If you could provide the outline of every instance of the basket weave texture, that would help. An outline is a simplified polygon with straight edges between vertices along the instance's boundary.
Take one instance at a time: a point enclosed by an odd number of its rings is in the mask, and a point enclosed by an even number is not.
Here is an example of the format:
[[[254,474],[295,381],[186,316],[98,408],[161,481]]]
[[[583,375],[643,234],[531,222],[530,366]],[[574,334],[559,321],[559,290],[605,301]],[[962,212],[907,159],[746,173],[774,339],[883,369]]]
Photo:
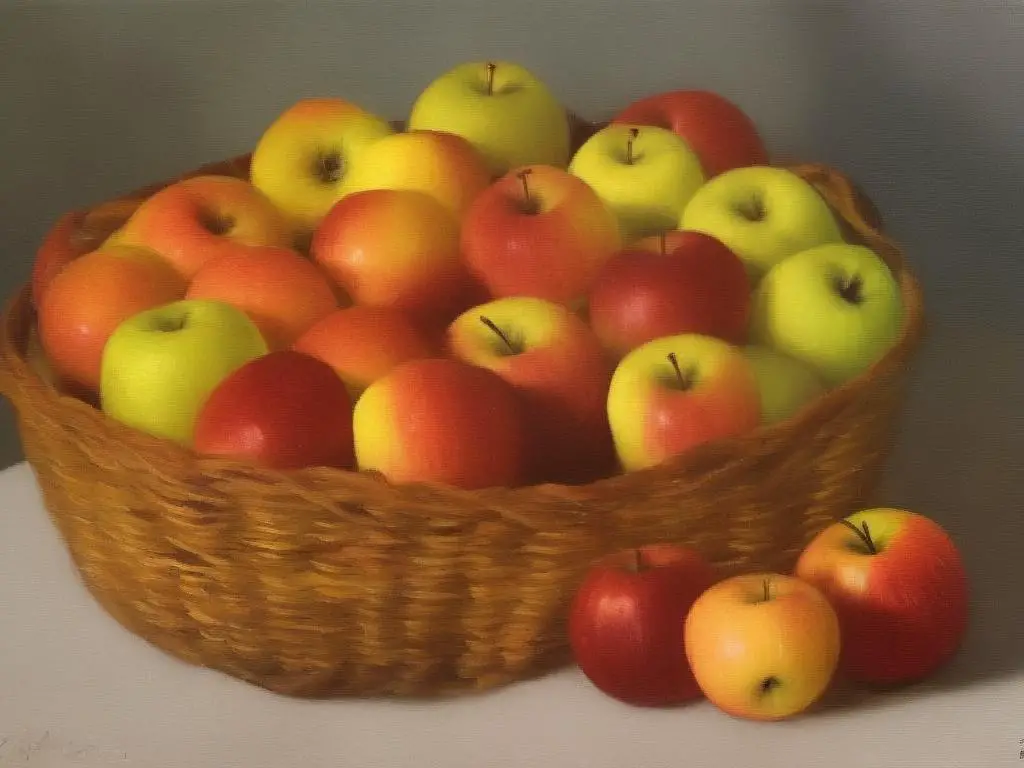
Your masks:
[[[279,693],[303,697],[392,695],[425,696],[490,688],[547,672],[569,661],[564,619],[573,589],[592,560],[607,552],[651,542],[672,541],[696,547],[727,574],[752,570],[789,570],[802,547],[826,524],[870,503],[901,407],[908,363],[923,334],[922,293],[897,246],[881,233],[874,208],[844,175],[820,165],[799,165],[791,168],[814,185],[846,224],[848,235],[880,252],[900,280],[906,312],[903,331],[895,347],[866,374],[831,392],[784,423],[702,447],[659,467],[616,476],[582,487],[545,486],[469,491],[423,485],[395,487],[372,475],[317,468],[283,473],[225,460],[209,459],[114,423],[90,405],[58,392],[28,359],[34,321],[28,286],[7,305],[0,330],[0,389],[16,408],[21,439],[49,510],[89,591],[126,628],[180,659],[215,669]],[[155,186],[74,215],[64,226],[64,247],[86,253],[122,223]],[[247,155],[187,173],[248,176]]]

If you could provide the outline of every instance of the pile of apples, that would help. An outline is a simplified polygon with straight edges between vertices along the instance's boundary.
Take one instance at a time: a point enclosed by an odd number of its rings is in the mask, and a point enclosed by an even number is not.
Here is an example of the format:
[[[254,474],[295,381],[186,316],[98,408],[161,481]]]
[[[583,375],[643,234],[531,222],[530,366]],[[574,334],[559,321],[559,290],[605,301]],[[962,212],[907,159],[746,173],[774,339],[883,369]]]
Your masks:
[[[98,249],[72,259],[65,249],[40,248],[32,283],[41,348],[60,386],[128,426],[209,454],[281,469],[324,466],[379,472],[392,482],[434,482],[467,489],[548,482],[577,483],[656,465],[695,446],[790,417],[810,401],[870,367],[896,340],[903,319],[899,285],[878,253],[844,240],[836,217],[813,186],[785,168],[772,167],[754,122],[729,100],[702,90],[656,94],[630,105],[572,153],[572,118],[544,82],[514,62],[471,62],[443,74],[419,95],[403,129],[339,97],[298,101],[266,128],[252,153],[250,179],[208,175],[179,181],[150,196]]]
[[[756,720],[781,720],[812,710],[837,680],[878,689],[921,681],[943,666],[960,647],[968,625],[969,591],[963,562],[948,532],[928,517],[901,508],[865,509],[821,530],[800,554],[793,573],[746,573],[722,579],[697,551],[672,544],[659,544],[613,554],[595,563],[583,579],[570,605],[569,640],[579,668],[600,691],[633,706],[673,706],[706,698],[730,716]]]

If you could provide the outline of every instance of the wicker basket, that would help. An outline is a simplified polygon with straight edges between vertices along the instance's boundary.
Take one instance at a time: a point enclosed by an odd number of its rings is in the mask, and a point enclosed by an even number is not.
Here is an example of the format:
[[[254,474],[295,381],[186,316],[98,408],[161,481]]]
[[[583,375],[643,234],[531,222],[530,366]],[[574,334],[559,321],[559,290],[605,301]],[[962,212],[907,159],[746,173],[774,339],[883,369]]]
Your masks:
[[[27,286],[7,306],[0,331],[0,388],[16,408],[24,449],[40,483],[46,505],[91,593],[120,624],[176,657],[218,670],[277,692],[298,696],[379,695],[426,696],[493,687],[545,673],[568,661],[564,620],[573,587],[594,558],[612,550],[654,541],[676,541],[697,547],[727,574],[749,569],[788,570],[809,538],[828,523],[870,502],[901,405],[907,364],[923,333],[921,293],[898,248],[879,232],[876,213],[846,177],[819,165],[793,167],[815,185],[848,226],[849,235],[877,249],[899,277],[907,313],[902,335],[890,353],[863,376],[830,393],[785,423],[694,450],[668,464],[579,487],[544,486],[471,492],[430,486],[393,487],[374,476],[329,469],[277,472],[230,461],[198,458],[191,452],[126,428],[80,400],[59,393],[28,359],[34,318]],[[156,186],[74,216],[63,232],[64,247],[87,252],[119,225]],[[243,157],[194,171],[246,176],[249,162]]]

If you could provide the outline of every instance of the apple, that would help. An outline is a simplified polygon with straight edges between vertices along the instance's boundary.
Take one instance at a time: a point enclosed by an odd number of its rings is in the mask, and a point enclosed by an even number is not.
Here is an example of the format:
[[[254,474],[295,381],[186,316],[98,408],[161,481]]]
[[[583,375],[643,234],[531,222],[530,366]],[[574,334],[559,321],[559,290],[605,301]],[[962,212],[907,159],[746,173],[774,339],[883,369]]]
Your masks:
[[[862,683],[885,685],[915,682],[928,676],[952,657],[961,644],[968,625],[969,592],[965,568],[954,541],[939,524],[920,514],[901,509],[877,508],[860,511],[822,530],[807,546],[797,562],[796,575],[823,590],[838,614],[843,640],[840,668],[848,677]]]
[[[342,186],[351,167],[365,149],[378,140],[393,133],[391,125],[385,120],[350,102],[336,98],[308,98],[299,101],[280,114],[262,134],[252,154],[250,176],[253,185],[265,193],[299,231],[311,233],[342,194]]]
[[[585,575],[572,600],[568,620],[568,636],[575,661],[587,678],[601,691],[623,702],[639,706],[668,706],[700,698],[702,694],[687,661],[684,648],[684,630],[686,615],[697,598],[716,581],[715,571],[698,552],[687,547],[667,543],[646,546],[613,554],[598,560]]]
[[[267,197],[246,181],[232,177],[209,175],[189,178],[171,184],[143,201],[122,227],[111,236],[109,243],[144,246],[158,252],[187,279],[191,279],[206,262],[224,251],[229,251],[239,244],[255,246],[292,246],[295,234],[284,217]]]
[[[611,430],[623,469],[630,471],[657,465],[698,445],[743,433],[758,426],[761,418],[759,392],[752,367],[739,349],[720,339],[696,334],[679,334],[650,341],[629,352],[617,365],[610,385],[607,402]]]
[[[356,400],[370,384],[387,374],[399,364],[412,360],[439,356],[439,347],[423,328],[405,314],[393,308],[366,306],[353,306],[336,310],[313,325],[295,343],[293,348],[328,363],[346,385],[352,398]]]
[[[338,303],[327,277],[311,262],[292,249],[277,247],[238,246],[222,253],[206,263],[192,279],[186,298],[219,300],[243,310],[256,324],[271,350],[286,349],[316,322],[337,309]]]
[[[525,434],[521,405],[514,389],[493,372],[455,359],[432,358],[405,362],[369,386],[354,406],[353,424],[356,459],[360,470],[377,472],[393,484],[426,483],[472,490],[488,487],[514,487],[524,478]]]
[[[762,423],[770,424],[786,420],[812,401],[823,395],[828,390],[819,375],[808,365],[768,347],[760,345],[749,345],[742,350],[753,367],[760,394]]]
[[[616,215],[625,242],[677,228],[684,209],[705,180],[698,158],[680,137],[666,128],[612,124],[598,131],[579,148],[571,160],[569,171],[587,183]]]
[[[820,246],[795,254],[772,269],[758,285],[753,302],[751,336],[754,341],[772,347],[813,367],[831,387],[863,374],[893,346],[901,331],[903,315],[902,297],[899,283],[880,256],[865,246],[843,243]]]
[[[466,311],[453,322],[448,331],[448,348],[454,358],[491,370],[520,392],[527,432],[527,480],[532,483],[553,482],[572,484],[590,482],[610,474],[614,468],[615,454],[608,423],[606,400],[612,369],[596,337],[583,320],[562,305],[532,297],[510,297],[491,301]]]
[[[462,261],[458,221],[434,199],[423,193],[409,190],[369,190],[345,197],[328,214],[314,235],[311,245],[311,256],[330,278],[347,293],[355,304],[391,308],[406,312],[417,318],[443,318],[445,324],[468,306],[474,290],[473,281]]]
[[[155,252],[139,247],[110,245],[100,248],[70,262],[50,280],[39,304],[37,318],[40,342],[62,386],[83,394],[98,392],[104,346],[120,323],[141,311],[179,300],[185,295],[187,284],[177,271]]]
[[[686,619],[684,632],[686,656],[697,682],[706,697],[722,711],[735,717],[757,720],[780,720],[803,712],[819,700],[833,680],[840,652],[841,635],[838,617],[827,599],[816,587],[792,576],[768,573],[751,573],[728,578],[707,589],[694,603]]]
[[[461,220],[471,203],[490,183],[491,177],[483,159],[468,141],[457,135],[422,130],[394,134],[380,140],[366,150],[352,166],[343,186],[342,196],[375,189],[391,189],[417,191],[433,197],[457,220]]]
[[[566,168],[570,155],[570,122],[566,111],[547,86],[532,73],[518,64],[502,61],[488,62],[468,62],[455,67],[429,84],[415,101],[407,124],[411,130],[433,130],[459,135],[471,143],[485,160],[492,178],[498,177],[517,167],[539,164]]]
[[[614,215],[586,183],[562,169],[544,165],[516,168],[494,183],[477,198],[464,219],[461,235],[462,255],[470,271],[493,297],[530,296],[569,305],[582,301],[603,264],[621,247],[620,233]]]
[[[352,431],[352,401],[344,384],[329,365],[306,354],[290,350],[279,350],[249,361],[222,380],[211,393],[198,413],[194,433],[194,450],[199,454],[251,461],[260,466],[277,469],[297,469],[307,467],[332,467],[348,469],[355,465]]]
[[[80,228],[85,216],[84,211],[72,211],[61,216],[48,231],[36,252],[31,273],[31,287],[30,294],[33,307],[38,310],[41,305],[43,296],[55,276],[72,261],[84,254],[83,250],[74,246],[74,239]]]
[[[777,263],[797,252],[822,244],[842,241],[842,234],[830,207],[811,184],[786,168],[755,166],[735,169],[716,176],[699,189],[688,202],[678,222],[678,228],[701,231],[718,238],[743,260],[755,281]]]
[[[733,168],[768,164],[768,159],[764,144],[753,121],[736,105],[719,94],[704,90],[677,90],[657,94],[638,100],[627,107],[612,119],[612,123],[655,126],[671,130],[685,140],[698,157],[706,177],[710,179]]]
[[[590,324],[603,345],[618,358],[644,343],[661,337],[690,333],[714,336],[735,344],[742,344],[747,339],[750,310],[750,285],[744,265],[735,254],[715,238],[698,232],[683,232],[675,239],[679,244],[667,255],[629,247],[606,262],[590,290],[588,302]]]
[[[187,446],[191,445],[197,414],[212,391],[229,375],[246,363],[267,353],[267,347],[257,327],[243,311],[222,301],[194,299],[176,301],[135,314],[120,324],[110,337],[103,351],[100,390],[101,408],[107,416],[137,430]]]

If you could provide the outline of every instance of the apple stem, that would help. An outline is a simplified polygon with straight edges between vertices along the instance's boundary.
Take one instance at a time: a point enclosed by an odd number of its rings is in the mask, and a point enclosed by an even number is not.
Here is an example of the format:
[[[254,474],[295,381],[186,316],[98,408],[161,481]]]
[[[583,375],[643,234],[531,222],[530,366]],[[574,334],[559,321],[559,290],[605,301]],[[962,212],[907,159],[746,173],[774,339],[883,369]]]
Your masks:
[[[768,602],[771,598],[770,591],[770,581],[766,578],[763,582],[763,598],[764,602]]]
[[[529,167],[518,172],[517,176],[521,182],[524,197],[524,201],[528,206],[532,201],[528,182],[528,178],[532,171]]]
[[[635,573],[641,573],[644,569],[644,564],[641,552],[638,548],[633,550],[634,560],[633,565],[633,569]]]
[[[877,548],[872,538],[867,522],[863,520],[861,529],[847,519],[843,519],[839,522],[852,530],[858,537],[867,549],[869,554],[874,555],[878,553]]]
[[[495,76],[496,66],[493,62],[489,62],[486,64],[487,78],[486,85],[487,91],[487,95],[493,95],[494,82]]]
[[[660,251],[662,256],[665,256],[667,253],[667,235],[664,231],[660,233],[659,241],[660,243]]]
[[[692,376],[685,374],[681,369],[675,352],[669,352],[667,357],[674,370],[676,378],[679,388],[683,391],[689,390],[693,386]]]
[[[520,350],[514,345],[506,333],[495,323],[489,318],[485,316],[480,316],[481,322],[497,335],[500,340],[504,343],[507,349],[510,354],[518,354]]]
[[[630,133],[626,147],[626,163],[630,165],[634,163],[634,143],[639,134],[639,129],[634,127],[630,129]]]

